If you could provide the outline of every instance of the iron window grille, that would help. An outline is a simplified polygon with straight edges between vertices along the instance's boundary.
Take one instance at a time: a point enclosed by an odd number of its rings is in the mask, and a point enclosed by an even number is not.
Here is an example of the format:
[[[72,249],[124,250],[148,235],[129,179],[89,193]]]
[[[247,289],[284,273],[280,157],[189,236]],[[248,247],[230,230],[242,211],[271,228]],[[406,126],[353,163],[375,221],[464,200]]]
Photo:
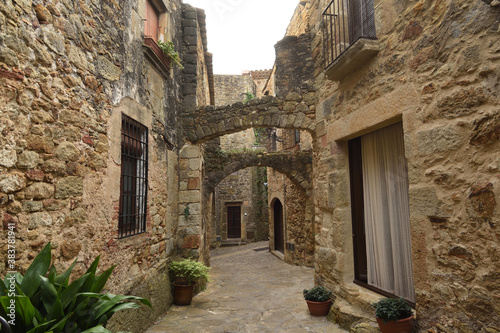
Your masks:
[[[374,9],[373,0],[332,0],[323,13],[323,43],[325,59],[325,68],[329,66],[352,45],[361,38],[375,40],[376,38],[376,33],[374,17]]]
[[[147,187],[148,171],[148,128],[127,116],[122,115],[121,146],[121,171],[120,194],[118,237],[123,238],[146,232]]]

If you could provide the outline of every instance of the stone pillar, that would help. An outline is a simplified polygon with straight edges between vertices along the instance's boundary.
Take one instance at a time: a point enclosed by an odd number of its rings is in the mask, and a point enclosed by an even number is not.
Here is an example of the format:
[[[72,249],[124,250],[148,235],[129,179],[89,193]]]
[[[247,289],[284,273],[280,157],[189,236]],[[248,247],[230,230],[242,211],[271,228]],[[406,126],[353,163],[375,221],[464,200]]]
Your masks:
[[[200,147],[197,145],[188,144],[184,145],[180,151],[179,158],[180,177],[178,234],[179,238],[178,242],[183,256],[196,258],[200,255],[199,251],[203,241],[202,228],[201,186],[202,166],[202,157]]]
[[[282,99],[289,93],[292,92],[303,94],[313,90],[314,79],[313,78],[314,71],[312,55],[310,46],[311,44],[311,38],[310,34],[304,34],[299,36],[288,36],[284,38],[275,45],[276,55],[276,72],[275,76],[276,96]]]

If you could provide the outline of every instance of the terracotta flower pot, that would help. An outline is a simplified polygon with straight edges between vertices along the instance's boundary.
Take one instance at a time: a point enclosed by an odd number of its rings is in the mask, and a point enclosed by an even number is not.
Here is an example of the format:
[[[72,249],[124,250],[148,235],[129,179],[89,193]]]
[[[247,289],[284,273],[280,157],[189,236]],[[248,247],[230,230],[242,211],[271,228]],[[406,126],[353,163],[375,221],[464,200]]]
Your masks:
[[[313,316],[326,316],[328,313],[332,304],[332,301],[330,300],[323,302],[317,302],[306,300],[310,313]]]
[[[190,305],[191,302],[194,295],[194,285],[185,285],[174,282],[174,303],[177,305]]]
[[[383,333],[411,333],[411,321],[413,317],[413,316],[410,317],[405,319],[401,319],[396,322],[397,321],[388,321],[384,323],[384,320],[377,318],[376,319],[380,329]]]

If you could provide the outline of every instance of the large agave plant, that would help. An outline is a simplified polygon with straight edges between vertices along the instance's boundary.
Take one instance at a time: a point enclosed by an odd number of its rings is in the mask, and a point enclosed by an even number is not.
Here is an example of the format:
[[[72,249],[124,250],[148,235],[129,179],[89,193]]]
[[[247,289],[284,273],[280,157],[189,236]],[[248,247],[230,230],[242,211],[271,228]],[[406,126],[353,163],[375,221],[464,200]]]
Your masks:
[[[50,267],[51,257],[51,246],[49,242],[37,256],[29,267],[24,277],[19,273],[6,277],[4,281],[0,281],[0,315],[6,319],[10,309],[11,299],[15,299],[15,325],[10,325],[13,333],[49,333],[69,332],[76,333],[111,332],[104,327],[114,313],[121,310],[141,307],[134,300],[151,307],[150,301],[140,297],[101,293],[115,266],[111,267],[100,275],[96,275],[99,257],[93,262],[85,274],[69,283],[71,273],[76,261],[63,274],[58,274],[54,266]],[[12,298],[7,288],[15,280],[16,295]]]

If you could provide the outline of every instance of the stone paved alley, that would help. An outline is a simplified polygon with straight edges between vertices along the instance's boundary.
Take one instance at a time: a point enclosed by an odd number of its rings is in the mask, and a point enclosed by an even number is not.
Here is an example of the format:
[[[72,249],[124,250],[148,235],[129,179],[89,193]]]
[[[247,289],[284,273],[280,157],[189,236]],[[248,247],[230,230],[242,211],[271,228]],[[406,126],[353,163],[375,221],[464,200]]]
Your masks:
[[[302,290],[313,286],[314,269],[310,268],[288,265],[269,252],[267,242],[259,242],[239,247],[223,248],[211,251],[211,282],[208,286],[207,290],[195,296],[191,305],[186,307],[173,305],[165,316],[155,325],[149,329],[146,333],[171,332],[287,332],[324,332],[339,333],[346,332],[323,317],[311,317],[302,296]]]

